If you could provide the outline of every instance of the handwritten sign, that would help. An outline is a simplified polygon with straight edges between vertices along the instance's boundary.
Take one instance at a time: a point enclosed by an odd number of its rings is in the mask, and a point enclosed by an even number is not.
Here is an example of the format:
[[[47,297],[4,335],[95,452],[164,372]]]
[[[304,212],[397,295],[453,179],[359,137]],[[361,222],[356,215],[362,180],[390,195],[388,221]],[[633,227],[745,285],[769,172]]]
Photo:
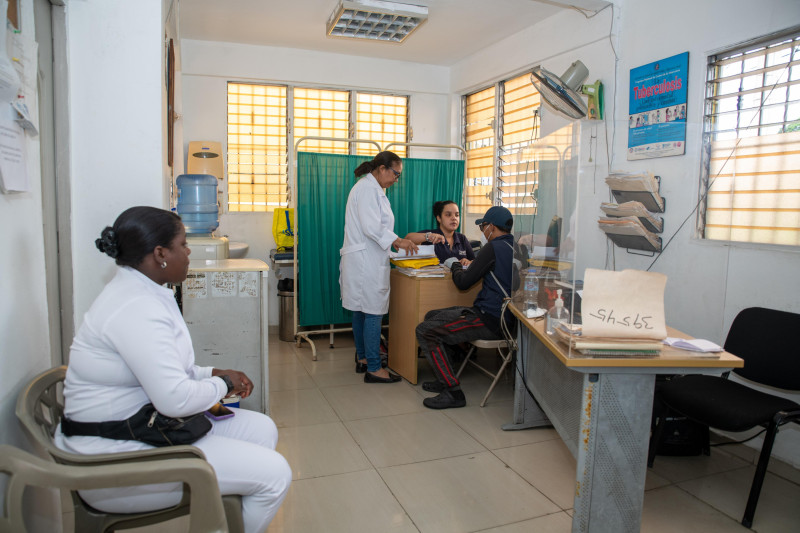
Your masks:
[[[587,269],[584,278],[584,286],[582,304],[583,337],[664,339],[667,335],[665,322],[664,301],[664,294],[667,278],[664,274],[632,270],[624,270],[620,272],[591,269]]]

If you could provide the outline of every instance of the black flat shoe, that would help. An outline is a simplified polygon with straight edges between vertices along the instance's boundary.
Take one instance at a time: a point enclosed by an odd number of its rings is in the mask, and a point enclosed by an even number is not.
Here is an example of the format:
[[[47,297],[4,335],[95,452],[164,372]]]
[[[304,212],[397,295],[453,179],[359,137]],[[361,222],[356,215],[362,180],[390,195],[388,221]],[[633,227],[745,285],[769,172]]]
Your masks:
[[[364,383],[390,383],[399,382],[402,378],[398,375],[390,373],[388,378],[383,378],[375,375],[367,371],[364,375]]]
[[[422,387],[424,391],[439,393],[445,390],[446,386],[442,383],[438,381],[430,381],[428,382],[423,382]]]
[[[445,390],[436,396],[423,399],[423,405],[428,408],[433,409],[443,409],[464,407],[466,404],[465,397],[463,391],[459,390],[453,391]]]
[[[355,357],[355,361],[356,365],[355,370],[356,373],[365,373],[367,370],[367,363],[363,363],[359,362],[358,354],[356,352]]]

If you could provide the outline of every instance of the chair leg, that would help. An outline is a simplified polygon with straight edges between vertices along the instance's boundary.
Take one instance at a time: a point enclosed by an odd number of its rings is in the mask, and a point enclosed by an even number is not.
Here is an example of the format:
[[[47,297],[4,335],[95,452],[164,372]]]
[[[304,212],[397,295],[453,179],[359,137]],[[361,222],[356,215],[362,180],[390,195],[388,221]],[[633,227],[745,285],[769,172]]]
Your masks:
[[[753,480],[744,515],[741,523],[746,527],[751,528],[756,508],[767,469],[771,454],[781,415],[779,413],[770,423],[765,435],[756,470]]]
[[[659,444],[663,435],[664,425],[664,419],[667,409],[663,409],[661,413],[657,415],[656,423],[651,435],[649,446],[647,464],[647,468],[652,468]]]
[[[480,402],[480,407],[484,407],[488,399],[507,366],[511,360],[512,353],[510,349],[507,354],[504,355],[501,348],[498,348],[498,352],[503,360],[502,364],[495,375],[491,384],[481,403]]]
[[[471,345],[461,365],[456,374],[457,380],[466,366],[470,359],[477,349],[477,346]]]

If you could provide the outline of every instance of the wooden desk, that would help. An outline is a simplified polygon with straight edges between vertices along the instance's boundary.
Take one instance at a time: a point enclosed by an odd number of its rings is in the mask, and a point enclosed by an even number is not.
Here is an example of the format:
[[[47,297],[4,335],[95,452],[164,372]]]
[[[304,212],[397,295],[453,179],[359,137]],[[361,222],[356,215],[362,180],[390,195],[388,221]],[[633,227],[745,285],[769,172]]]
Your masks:
[[[417,384],[417,375],[418,361],[415,328],[423,320],[426,313],[431,310],[456,306],[471,306],[483,283],[478,283],[466,291],[457,290],[448,272],[444,278],[416,278],[405,275],[393,269],[390,276],[389,334],[388,363],[390,368],[413,384]]]
[[[544,320],[535,321],[528,319],[512,303],[509,307],[520,322],[518,337],[518,350],[514,410],[514,421],[502,429],[520,429],[552,424],[577,461],[572,533],[606,531],[636,533],[640,531],[653,396],[656,374],[718,374],[744,365],[740,358],[725,352],[717,359],[696,357],[687,352],[665,346],[661,356],[654,358],[605,358],[569,357],[568,347],[544,333]],[[668,327],[669,336],[685,338],[689,336]],[[536,402],[527,394],[526,385],[534,395]],[[528,374],[521,378],[523,368]]]

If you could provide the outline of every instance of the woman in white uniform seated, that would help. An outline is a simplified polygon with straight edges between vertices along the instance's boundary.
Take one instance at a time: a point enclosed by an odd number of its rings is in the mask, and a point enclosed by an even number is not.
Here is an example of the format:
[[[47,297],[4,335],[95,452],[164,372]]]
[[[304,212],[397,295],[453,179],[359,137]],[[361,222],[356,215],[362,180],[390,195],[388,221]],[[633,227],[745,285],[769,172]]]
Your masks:
[[[380,348],[381,319],[389,310],[390,272],[389,253],[392,246],[413,255],[419,247],[410,240],[398,237],[393,231],[395,218],[385,191],[399,180],[403,166],[401,158],[388,150],[376,155],[373,160],[364,162],[355,169],[354,173],[359,179],[349,193],[346,208],[343,246],[340,251],[340,284],[343,308],[353,311],[352,323],[356,349],[356,373],[365,373],[364,379],[365,383],[392,383],[400,381],[400,376],[390,373],[381,365]]]
[[[187,417],[207,410],[224,397],[237,393],[245,399],[254,389],[251,381],[243,372],[196,366],[189,332],[172,293],[165,283],[180,283],[186,279],[190,253],[183,224],[176,214],[161,209],[139,206],[124,211],[111,227],[106,227],[96,242],[98,249],[116,260],[118,267],[115,275],[90,307],[73,342],[64,386],[65,418],[79,426],[92,427],[94,423],[126,420],[150,402],[163,415],[170,417]],[[272,520],[286,495],[292,479],[291,469],[285,459],[275,451],[278,435],[275,423],[263,413],[233,408],[233,418],[213,421],[210,431],[192,444],[202,450],[215,471],[221,493],[242,495],[245,532],[262,533]],[[102,511],[124,513],[159,509],[174,505],[181,499],[181,483],[170,483],[126,488],[82,491],[81,496],[91,506]],[[136,440],[119,440],[70,431],[71,437],[56,431],[56,445],[67,451],[84,454],[100,454],[148,449],[152,446]]]

